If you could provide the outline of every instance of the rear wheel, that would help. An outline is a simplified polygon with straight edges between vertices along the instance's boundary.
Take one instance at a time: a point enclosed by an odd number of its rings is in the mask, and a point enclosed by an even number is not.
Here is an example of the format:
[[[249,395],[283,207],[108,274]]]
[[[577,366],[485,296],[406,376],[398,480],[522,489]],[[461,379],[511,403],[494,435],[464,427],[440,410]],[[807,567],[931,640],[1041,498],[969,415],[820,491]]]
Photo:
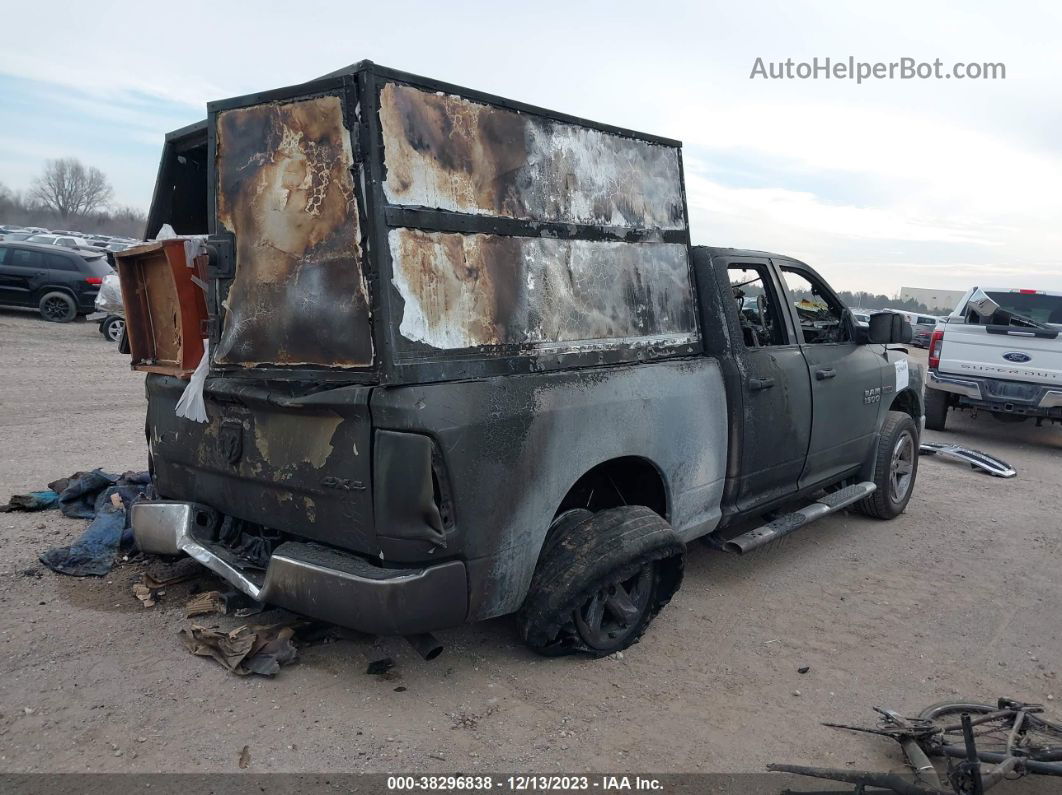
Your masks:
[[[125,327],[125,320],[118,316],[108,316],[100,325],[101,334],[107,339],[117,344]]]
[[[39,312],[46,321],[63,323],[73,321],[77,316],[77,306],[73,298],[68,294],[56,291],[45,294],[39,301]]]
[[[859,510],[872,518],[891,519],[904,511],[912,495],[917,474],[919,456],[917,427],[909,414],[890,410],[879,434],[873,481],[877,487],[875,492],[857,504]]]
[[[1001,714],[1003,710],[1014,708],[1014,703],[1004,699],[999,703],[991,705],[974,702],[940,702],[924,709],[918,717],[941,730],[940,740],[948,745],[962,746],[964,742],[961,727],[961,716],[965,713],[975,720],[980,716],[999,714],[996,719],[974,724],[973,730],[977,747],[980,752],[1007,753],[1017,748],[1019,753],[1037,761],[1059,761],[1062,757],[1062,726],[1048,720],[1035,711],[1026,714],[1017,733],[1013,732],[1014,716]]]
[[[597,658],[627,648],[638,641],[653,618],[671,598],[681,582],[685,547],[662,517],[643,506],[623,506],[584,516],[568,517],[559,533],[548,539],[524,605],[517,618],[523,639],[535,652],[552,657],[581,651]]]
[[[927,387],[925,391],[925,412],[926,428],[935,431],[944,431],[948,412],[948,393]]]

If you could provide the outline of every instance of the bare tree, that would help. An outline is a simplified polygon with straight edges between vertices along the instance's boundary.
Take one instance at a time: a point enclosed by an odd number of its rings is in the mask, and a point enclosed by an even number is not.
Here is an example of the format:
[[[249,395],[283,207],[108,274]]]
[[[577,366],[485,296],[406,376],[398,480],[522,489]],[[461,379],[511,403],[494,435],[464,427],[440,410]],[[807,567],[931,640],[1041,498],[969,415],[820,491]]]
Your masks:
[[[43,175],[34,182],[29,194],[31,199],[36,200],[58,213],[64,222],[71,216],[79,216],[103,209],[112,200],[113,190],[103,171],[95,167],[87,167],[74,157],[47,161]]]

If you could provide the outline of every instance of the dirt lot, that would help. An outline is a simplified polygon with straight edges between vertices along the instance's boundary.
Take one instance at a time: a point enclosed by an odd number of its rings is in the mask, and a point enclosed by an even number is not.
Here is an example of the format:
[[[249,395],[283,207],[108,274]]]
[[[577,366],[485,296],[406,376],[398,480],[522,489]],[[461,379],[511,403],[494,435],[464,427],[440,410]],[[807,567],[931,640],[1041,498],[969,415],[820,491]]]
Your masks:
[[[41,550],[72,540],[85,525],[54,512],[0,516],[0,771],[235,771],[244,745],[253,771],[760,771],[767,762],[895,767],[899,756],[890,742],[823,729],[819,720],[864,721],[879,703],[910,713],[935,701],[956,697],[1062,702],[1060,509],[1062,505],[1062,430],[963,418],[952,419],[954,432],[928,436],[959,440],[1002,457],[1020,471],[1008,482],[951,463],[923,458],[917,491],[905,516],[886,524],[847,514],[826,519],[767,552],[738,559],[698,546],[691,550],[685,584],[640,644],[616,660],[541,660],[522,649],[507,619],[440,633],[448,648],[437,661],[424,664],[402,640],[356,637],[307,648],[274,679],[237,678],[209,659],[191,657],[177,638],[187,586],[173,589],[159,606],[145,611],[130,592],[144,564],[127,563],[102,580],[53,575],[36,561]],[[0,496],[23,492],[80,469],[100,466],[111,471],[144,468],[142,380],[89,323],[51,325],[28,313],[0,309]],[[398,661],[390,679],[365,675],[366,662],[387,653]]]

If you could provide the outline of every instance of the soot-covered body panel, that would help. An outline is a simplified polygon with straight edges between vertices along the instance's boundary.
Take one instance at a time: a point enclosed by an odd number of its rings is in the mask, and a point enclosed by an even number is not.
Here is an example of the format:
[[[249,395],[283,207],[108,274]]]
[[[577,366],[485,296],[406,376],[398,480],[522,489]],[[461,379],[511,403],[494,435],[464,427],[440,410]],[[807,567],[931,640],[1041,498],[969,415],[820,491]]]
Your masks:
[[[726,461],[726,401],[719,363],[702,357],[585,371],[533,374],[461,383],[375,389],[370,406],[376,427],[427,434],[435,439],[451,484],[456,537],[450,548],[460,550],[469,567],[472,618],[483,618],[516,610],[525,596],[544,536],[566,493],[583,474],[601,462],[630,457],[644,459],[658,472],[666,487],[668,520],[681,537],[690,539],[711,531],[719,520]]]
[[[224,304],[226,310],[214,360],[218,365],[308,365],[332,368],[365,367],[374,363],[361,231],[352,173],[353,157],[341,96],[327,95],[283,103],[270,103],[222,111],[216,117],[216,207],[218,227],[235,236],[235,275]]]
[[[633,344],[646,339],[675,344],[694,343],[698,333],[689,280],[686,247],[680,244],[571,240],[490,235],[468,235],[395,228],[389,236],[395,286],[405,303],[399,333],[407,340],[440,349],[457,349],[496,345],[536,345],[563,348],[565,344],[592,341]]]
[[[386,175],[383,191],[389,203],[508,218],[598,226],[680,230],[686,227],[678,149],[474,101],[456,95],[424,90],[391,82],[381,89],[379,114],[384,138]]]

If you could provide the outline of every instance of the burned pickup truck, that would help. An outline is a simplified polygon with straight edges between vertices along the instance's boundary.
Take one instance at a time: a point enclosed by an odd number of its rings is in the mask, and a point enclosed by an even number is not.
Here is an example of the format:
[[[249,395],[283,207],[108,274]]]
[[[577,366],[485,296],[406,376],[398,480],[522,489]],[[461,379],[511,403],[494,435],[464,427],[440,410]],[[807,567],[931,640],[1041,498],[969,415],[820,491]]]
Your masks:
[[[209,234],[203,253],[173,266],[173,274],[128,278],[166,242],[131,250],[120,258],[135,368],[147,369],[150,468],[162,500],[135,506],[132,521],[139,546],[148,552],[191,555],[255,599],[369,633],[411,636],[515,612],[523,639],[537,652],[605,655],[633,644],[681,584],[686,544],[702,536],[725,551],[743,553],[847,505],[884,520],[904,511],[914,486],[922,411],[921,375],[891,343],[909,341],[911,329],[897,315],[881,314],[862,327],[812,268],[791,258],[753,251],[690,246],[679,142],[583,120],[363,62],[304,85],[210,104],[208,121],[168,135],[150,217],[152,236],[164,222],[181,235]],[[175,413],[193,360],[206,348],[205,424]],[[201,319],[179,296],[191,282],[203,289]]]

